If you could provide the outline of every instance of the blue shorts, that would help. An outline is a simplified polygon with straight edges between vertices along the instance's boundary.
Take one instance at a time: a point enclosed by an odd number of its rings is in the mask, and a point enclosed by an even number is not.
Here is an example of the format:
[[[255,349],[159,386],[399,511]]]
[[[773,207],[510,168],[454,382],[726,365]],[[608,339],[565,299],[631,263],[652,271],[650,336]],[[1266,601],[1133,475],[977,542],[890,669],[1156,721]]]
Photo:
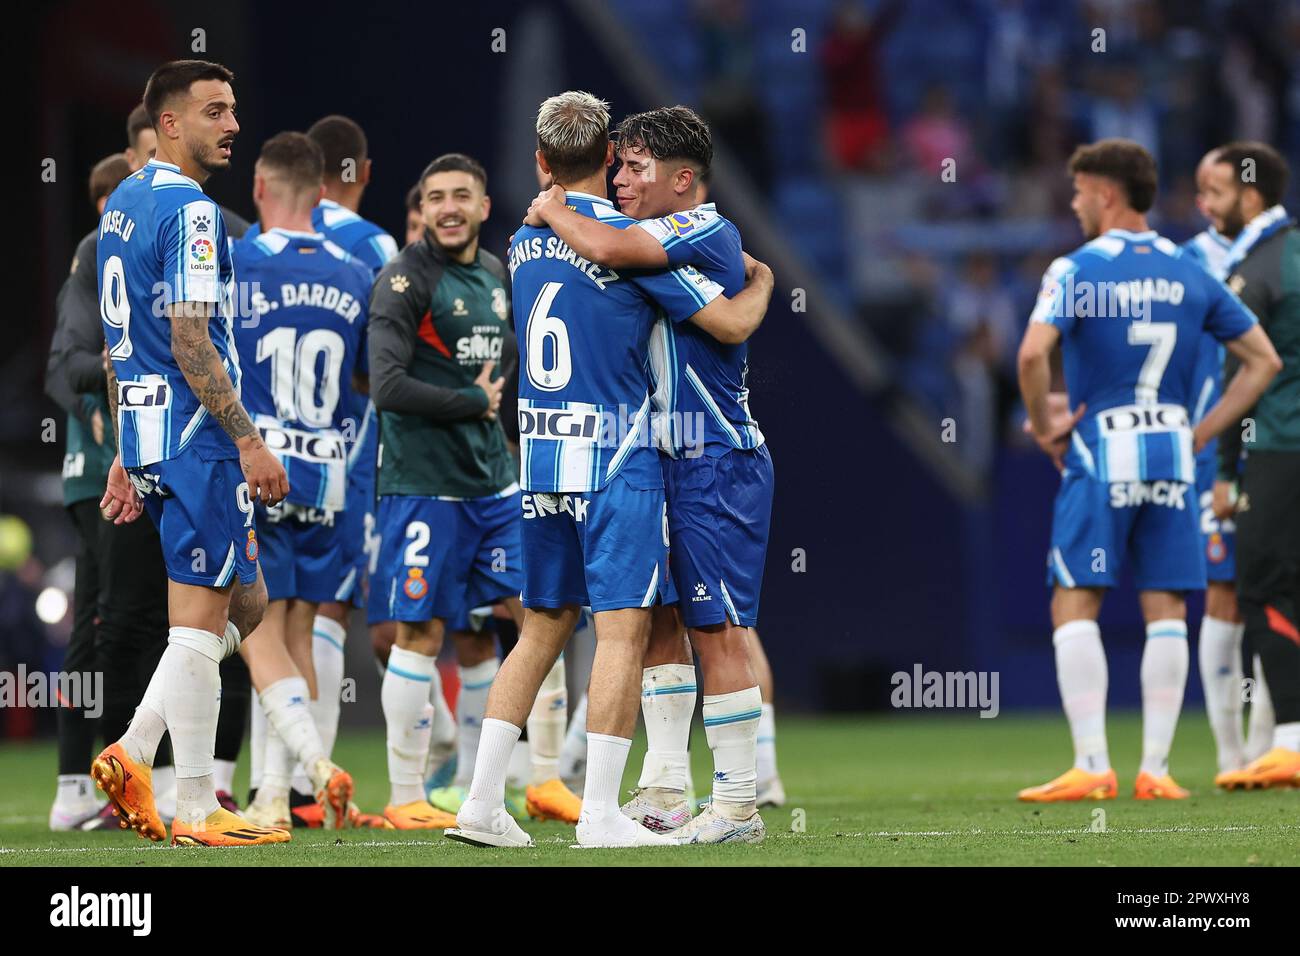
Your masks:
[[[1218,464],[1213,456],[1196,462],[1197,493],[1199,501],[1200,529],[1207,570],[1208,581],[1233,582],[1236,577],[1235,563],[1236,533],[1235,520],[1231,518],[1221,521],[1214,516],[1212,509],[1213,486]]]
[[[664,460],[664,469],[670,537],[670,565],[683,619],[688,628],[715,625],[728,621],[743,628],[756,626],[772,509],[774,480],[771,458],[765,444],[753,450],[732,450],[720,455]]]
[[[257,525],[260,530],[261,551],[259,556],[269,600],[299,599],[316,603],[347,600],[355,586],[356,568],[344,562],[344,543],[341,531],[343,514],[285,504],[269,510],[259,503],[257,507]]]
[[[192,448],[172,459],[126,470],[159,532],[168,578],[180,583],[220,588],[233,584],[236,575],[245,586],[256,581],[259,545],[254,520],[254,507],[237,456],[207,460]]]
[[[436,618],[457,623],[470,609],[519,594],[523,581],[519,516],[521,499],[517,489],[503,495],[464,500],[445,500],[422,496],[385,495],[380,498],[377,519],[381,540],[379,559],[369,595],[368,617],[373,621],[421,622]]]
[[[351,570],[352,588],[342,597],[330,599],[349,603],[357,608],[366,606],[366,583],[372,561],[369,546],[374,525],[373,487],[368,488],[350,478],[347,486],[345,510],[335,518],[340,537],[340,552],[337,559]]]
[[[524,579],[522,603],[527,607],[556,608],[571,605],[589,605],[594,612],[630,608],[650,607],[663,599],[667,575],[668,530],[663,489],[636,490],[618,474],[599,492],[559,493],[525,492],[522,498]]]
[[[1164,481],[1103,483],[1083,473],[1066,472],[1055,502],[1048,566],[1047,583],[1068,587],[1115,587],[1126,559],[1131,559],[1138,590],[1194,591],[1205,588],[1206,574],[1194,489],[1184,482]]]

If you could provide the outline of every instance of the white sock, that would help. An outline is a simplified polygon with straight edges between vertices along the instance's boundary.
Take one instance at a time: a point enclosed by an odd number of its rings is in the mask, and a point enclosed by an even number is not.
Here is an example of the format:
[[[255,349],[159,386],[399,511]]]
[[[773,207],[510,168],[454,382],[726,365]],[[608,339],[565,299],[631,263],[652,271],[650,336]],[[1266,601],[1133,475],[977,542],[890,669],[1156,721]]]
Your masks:
[[[164,707],[172,746],[177,785],[176,815],[190,823],[200,822],[218,808],[213,781],[215,738],[219,712],[220,682],[219,666],[224,654],[225,640],[223,636],[195,628],[173,627],[169,630],[168,644],[159,665],[163,672]]]
[[[160,660],[128,727],[120,742],[131,759],[146,766],[152,766],[158,745],[167,729],[165,718],[165,704],[163,696],[163,689],[166,678],[162,660]]]
[[[286,795],[294,763],[300,763],[309,769],[326,756],[310,707],[309,689],[306,679],[300,676],[292,676],[277,681],[261,691],[260,696],[269,724],[267,736],[262,788],[274,791],[273,796]],[[286,768],[277,739],[283,743],[288,758]]]
[[[264,726],[262,772],[257,795],[257,802],[264,803],[276,798],[287,798],[289,793],[296,760],[273,722],[269,718]]]
[[[344,645],[347,632],[342,624],[327,617],[317,615],[314,621],[312,653],[317,685],[317,698],[309,704],[326,757],[330,756],[337,736],[341,705],[341,693],[345,670]]]
[[[618,796],[630,746],[631,739],[587,732],[587,763],[585,784],[581,812],[581,821],[587,823],[620,813]]]
[[[776,739],[774,705],[764,702],[759,722],[756,745],[757,749],[757,778],[760,789],[777,777],[776,752]]]
[[[729,806],[741,811],[752,811],[756,798],[756,741],[762,706],[760,689],[756,686],[721,695],[705,695],[703,699],[703,715],[706,735],[714,760],[713,804],[721,811]]]
[[[233,794],[234,785],[233,781],[236,765],[235,761],[217,759],[214,763],[214,786],[217,792],[223,792]]]
[[[430,684],[429,701],[433,708],[431,740],[431,747],[438,744],[450,744],[456,740],[457,732],[456,720],[447,702],[440,672],[435,665]]]
[[[638,783],[639,788],[652,787],[685,792],[690,728],[697,696],[696,674],[693,664],[672,663],[643,668],[641,698],[641,708],[647,735],[647,749]]]
[[[1275,725],[1273,739],[1273,746],[1293,751],[1300,752],[1300,722],[1290,722]]]
[[[55,806],[73,809],[96,802],[93,793],[94,787],[91,777],[87,774],[59,774],[57,784]]]
[[[251,695],[250,736],[250,790],[260,789],[265,761],[265,744],[267,725],[264,708],[262,706],[258,692],[254,689]]]
[[[531,773],[530,782],[535,785],[544,783],[559,776],[559,758],[566,732],[567,710],[567,686],[564,659],[560,655],[542,683],[527,721]]]
[[[1143,702],[1143,752],[1140,770],[1159,777],[1168,773],[1168,760],[1181,708],[1189,667],[1189,650],[1187,644],[1187,628],[1184,620],[1164,619],[1148,623],[1146,630],[1146,641],[1140,670]]]
[[[560,772],[563,777],[573,777],[584,770],[586,759],[586,732],[587,694],[582,694],[570,720],[564,743],[562,747],[560,761]]]
[[[174,819],[177,813],[178,791],[178,783],[173,766],[169,766],[155,768],[152,777],[155,799],[155,806],[160,816],[166,823]]]
[[[491,718],[484,718],[481,722],[481,731],[467,800],[483,804],[491,809],[504,806],[505,782],[511,755],[522,729],[507,722]]]
[[[1268,751],[1273,745],[1275,722],[1275,714],[1259,655],[1253,655],[1253,666],[1254,682],[1248,724],[1248,731],[1244,756],[1248,762],[1253,761]]]
[[[1245,626],[1205,616],[1201,624],[1198,649],[1198,661],[1207,714],[1216,744],[1218,768],[1221,772],[1240,768],[1243,764],[1244,738],[1242,719],[1242,673],[1241,642]]]
[[[344,644],[346,633],[343,624],[318,614],[314,619],[313,628],[312,654],[317,683],[317,697],[310,700],[308,706],[326,757],[331,757],[338,730],[341,691],[344,674]],[[292,788],[300,794],[313,794],[313,789],[305,768],[301,763],[293,767]]]
[[[458,737],[458,763],[454,784],[465,787],[473,777],[480,735],[491,685],[499,668],[499,659],[493,658],[470,667],[459,667],[458,672],[461,685],[457,707]]]
[[[388,666],[382,682],[381,699],[387,730],[387,748],[391,805],[398,806],[425,799],[423,784],[431,730],[429,695],[436,663],[433,657],[395,646],[390,651]]]
[[[1058,684],[1075,748],[1075,766],[1093,773],[1100,773],[1110,769],[1105,727],[1105,711],[1108,677],[1106,660],[1098,626],[1094,621],[1070,621],[1056,629],[1053,634]]]

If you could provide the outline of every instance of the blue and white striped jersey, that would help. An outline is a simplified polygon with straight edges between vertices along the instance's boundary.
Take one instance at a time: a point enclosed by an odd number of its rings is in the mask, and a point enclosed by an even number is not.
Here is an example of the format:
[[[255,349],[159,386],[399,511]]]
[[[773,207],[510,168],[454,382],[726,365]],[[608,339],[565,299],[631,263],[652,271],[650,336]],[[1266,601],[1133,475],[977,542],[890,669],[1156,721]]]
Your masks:
[[[120,450],[122,466],[138,467],[174,458],[189,447],[208,457],[236,457],[237,449],[189,387],[172,354],[171,329],[166,307],[179,302],[208,303],[215,306],[207,331],[238,393],[241,376],[232,329],[234,275],[222,217],[216,204],[177,166],[154,159],[119,183],[107,201],[98,232],[97,261],[101,319],[118,383]]]
[[[1222,392],[1224,348],[1212,335],[1206,334],[1202,339],[1196,376],[1198,387],[1191,410],[1191,421],[1194,426],[1218,400]],[[1226,280],[1226,266],[1232,243],[1211,226],[1181,245],[1182,250],[1217,279]],[[1210,462],[1217,458],[1217,438],[1205,446],[1197,457],[1198,462]]]
[[[1086,402],[1088,412],[1075,430],[1066,468],[1081,469],[1105,482],[1172,480],[1194,483],[1190,410],[1195,406],[1202,383],[1198,376],[1202,340],[1206,332],[1221,343],[1241,336],[1256,322],[1255,317],[1226,287],[1170,241],[1151,231],[1139,233],[1113,229],[1053,262],[1046,273],[1032,320],[1052,324],[1061,330],[1065,376],[1071,408]]]
[[[235,340],[245,374],[243,402],[271,450],[289,473],[290,503],[332,511],[344,510],[347,479],[347,448],[345,440],[354,369],[364,368],[371,270],[321,235],[274,229],[250,239],[244,238],[233,243],[234,262],[242,281],[258,290],[252,295],[252,318],[236,323]]]
[[[379,226],[332,200],[322,199],[312,211],[312,228],[370,269],[373,280],[386,263],[398,253],[398,247],[394,238]],[[348,468],[351,478],[367,489],[374,489],[378,438],[378,424],[377,415],[369,396],[353,391],[348,398],[347,412],[353,422],[354,440],[349,452]],[[260,231],[260,224],[254,223],[244,238],[256,238]]]
[[[515,324],[520,350],[519,412],[521,451],[521,487],[533,492],[588,492],[600,490],[617,474],[638,489],[662,488],[662,470],[649,425],[651,415],[649,337],[660,314],[675,322],[694,314],[723,292],[720,286],[693,268],[620,273],[582,258],[549,229],[524,226],[515,233],[509,256]],[[579,213],[625,229],[636,222],[618,212],[607,199],[569,191],[567,204]]]
[[[689,452],[721,454],[731,449],[754,449],[765,441],[748,407],[747,373],[747,343],[725,345],[694,324],[683,321],[656,331],[651,344],[655,372],[662,370],[666,380],[657,383],[656,398],[664,417],[663,449],[675,458]],[[723,288],[725,295],[734,296],[744,287],[744,267],[740,233],[731,222],[717,213],[714,203],[705,203],[692,209],[637,223],[663,245],[671,267],[693,266]],[[694,422],[702,422],[702,434],[695,434]]]

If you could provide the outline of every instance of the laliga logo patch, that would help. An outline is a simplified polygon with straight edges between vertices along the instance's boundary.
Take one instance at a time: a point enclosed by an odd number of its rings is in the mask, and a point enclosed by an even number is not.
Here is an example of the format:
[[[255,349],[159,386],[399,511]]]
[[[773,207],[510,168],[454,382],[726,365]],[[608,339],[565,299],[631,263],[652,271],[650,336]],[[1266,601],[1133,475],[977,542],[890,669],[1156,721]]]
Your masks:
[[[695,221],[690,217],[683,213],[674,213],[667,217],[668,225],[677,236],[683,236],[692,231],[696,225]]]
[[[408,577],[403,586],[403,590],[407,597],[413,600],[419,600],[424,597],[428,589],[427,581],[423,577],[423,571],[419,568],[409,568]]]
[[[214,253],[214,247],[211,241],[203,238],[194,240],[191,245],[190,252],[192,259],[200,263],[206,263],[212,260]]]
[[[1215,532],[1209,538],[1206,549],[1207,559],[1211,562],[1216,564],[1224,561],[1227,555],[1225,545],[1222,536],[1219,532]]]
[[[247,559],[251,561],[256,561],[258,556],[259,550],[254,530],[250,529],[248,533],[245,551]]]

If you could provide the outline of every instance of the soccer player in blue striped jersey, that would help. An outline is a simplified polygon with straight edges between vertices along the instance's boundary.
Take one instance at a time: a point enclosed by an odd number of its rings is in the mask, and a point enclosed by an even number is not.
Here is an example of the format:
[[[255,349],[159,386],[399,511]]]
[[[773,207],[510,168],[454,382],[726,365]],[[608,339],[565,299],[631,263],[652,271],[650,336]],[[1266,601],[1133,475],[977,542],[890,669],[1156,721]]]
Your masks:
[[[148,82],[143,99],[158,139],[156,157],[115,189],[101,218],[97,250],[100,304],[109,358],[108,389],[119,448],[101,505],[106,518],[120,522],[136,519],[142,503],[159,528],[168,578],[170,628],[167,648],[125,734],[92,762],[92,775],[114,803],[123,821],[153,840],[166,836],[153,799],[150,768],[161,734],[170,732],[175,759],[177,805],[172,842],[187,845],[239,845],[287,841],[288,831],[256,828],[218,805],[213,782],[213,742],[218,716],[219,666],[258,625],[266,604],[266,590],[258,569],[253,501],[277,504],[289,490],[285,469],[266,447],[239,398],[239,372],[231,315],[234,277],[222,217],[199,183],[228,166],[238,125],[229,69],[207,61],[181,60],[159,66]]]
[[[641,823],[689,842],[759,842],[765,830],[757,813],[756,738],[762,710],[762,696],[749,653],[750,636],[756,623],[773,494],[772,463],[761,431],[748,408],[746,341],[720,340],[690,321],[658,322],[653,345],[671,548],[671,567],[680,609],[704,676],[704,721],[715,764],[712,801],[694,821],[685,798],[686,745],[695,697],[695,669],[673,609],[659,609],[643,673],[642,707],[650,743],[636,794],[623,810]],[[712,160],[711,132],[701,118],[686,106],[676,106],[628,116],[616,131],[619,167],[614,182],[623,212],[639,220],[638,228],[618,229],[566,209],[563,189],[554,186],[535,201],[525,224],[544,223],[582,256],[618,269],[693,266],[733,295],[743,286],[746,266],[738,229],[711,204],[697,201]]]
[[[349,822],[352,778],[329,760],[337,727],[338,688],[318,686],[313,661],[313,623],[319,603],[346,598],[357,571],[346,559],[342,517],[346,502],[348,448],[344,433],[356,369],[364,367],[371,270],[312,228],[312,211],[321,195],[324,160],[319,145],[302,133],[278,133],[264,144],[255,168],[253,196],[263,233],[234,243],[233,255],[240,278],[254,287],[252,313],[236,323],[236,343],[246,375],[245,397],[254,421],[290,476],[292,490],[281,506],[257,511],[262,534],[261,560],[270,603],[255,640],[244,651],[268,724],[257,796],[244,815],[262,826],[292,826],[288,792],[295,762],[303,766],[315,797],[335,829]]]
[[[664,595],[667,543],[662,471],[650,433],[649,337],[659,307],[675,318],[693,315],[724,337],[758,325],[772,289],[761,277],[732,299],[695,269],[625,274],[582,258],[549,230],[523,227],[515,235],[510,255],[514,307],[520,342],[520,417],[525,619],[518,644],[503,665],[490,692],[470,793],[447,836],[477,845],[522,846],[532,842],[503,810],[504,782],[510,752],[544,677],[570,637],[582,604],[593,607],[598,645],[589,689],[587,778],[576,838],[584,846],[656,845],[673,842],[642,827],[621,813],[616,799],[636,718],[640,670],[650,630],[650,608]],[[544,101],[537,120],[539,166],[561,184],[580,213],[627,228],[635,223],[605,200],[605,169],[612,160],[606,105],[588,93],[568,92]]]
[[[343,678],[343,649],[351,607],[367,605],[371,636],[383,663],[396,631],[393,623],[384,619],[382,606],[366,603],[367,582],[378,555],[378,538],[374,512],[379,419],[367,392],[359,389],[350,393],[343,408],[348,419],[348,505],[340,517],[345,553],[343,559],[352,570],[350,585],[339,599],[321,602],[315,622],[313,648],[320,693],[317,709],[330,707],[323,700],[337,701]],[[364,131],[353,119],[340,115],[328,115],[313,123],[306,133],[322,150],[324,161],[324,195],[311,214],[311,227],[368,268],[373,278],[398,251],[398,245],[386,231],[357,212],[372,176],[372,160]],[[320,727],[323,737],[336,736],[338,712],[336,708],[322,715],[328,725]],[[443,725],[451,721],[450,712],[443,701]],[[250,230],[250,237],[257,237],[257,225]]]
[[[1032,802],[1113,798],[1118,791],[1105,736],[1106,662],[1097,621],[1105,589],[1116,585],[1125,559],[1131,560],[1147,629],[1141,672],[1143,703],[1143,754],[1134,794],[1138,799],[1180,799],[1189,795],[1171,777],[1167,765],[1188,671],[1184,594],[1206,585],[1193,491],[1195,478],[1192,454],[1250,408],[1280,367],[1276,352],[1253,316],[1235,296],[1172,243],[1148,229],[1145,214],[1154,200],[1157,178],[1152,156],[1130,140],[1104,140],[1077,149],[1069,164],[1075,191],[1072,207],[1089,242],[1051,264],[1019,350],[1019,379],[1035,440],[1063,472],[1053,518],[1048,568],[1058,681],[1075,748],[1075,766],[1052,782],[1020,791],[1020,799]],[[1219,399],[1193,427],[1189,414],[1197,396],[1198,353],[1206,332],[1225,345],[1243,366]],[[1050,352],[1061,344],[1070,406],[1055,414],[1049,410]]]

